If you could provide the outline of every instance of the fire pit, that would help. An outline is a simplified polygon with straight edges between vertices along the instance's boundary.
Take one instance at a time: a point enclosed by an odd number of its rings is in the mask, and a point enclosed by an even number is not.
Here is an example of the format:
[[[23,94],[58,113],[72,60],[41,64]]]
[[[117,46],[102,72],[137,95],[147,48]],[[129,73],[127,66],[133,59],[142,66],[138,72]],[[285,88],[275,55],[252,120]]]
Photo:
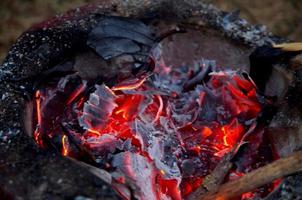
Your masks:
[[[1,165],[3,179],[0,183],[1,193],[8,199],[20,198],[31,199],[81,199],[85,198],[106,199],[261,199],[292,198],[300,193],[296,189],[301,178],[297,175],[289,178],[281,177],[300,171],[299,154],[279,160],[300,148],[299,133],[299,97],[300,74],[296,56],[297,52],[290,52],[270,46],[283,40],[268,33],[260,26],[251,26],[239,18],[237,13],[224,13],[209,5],[193,1],[153,2],[131,1],[127,3],[116,2],[108,4],[104,2],[84,7],[36,26],[24,33],[10,51],[1,70],[3,112],[2,122]],[[250,177],[250,185],[242,183]],[[231,186],[238,183],[238,188]]]

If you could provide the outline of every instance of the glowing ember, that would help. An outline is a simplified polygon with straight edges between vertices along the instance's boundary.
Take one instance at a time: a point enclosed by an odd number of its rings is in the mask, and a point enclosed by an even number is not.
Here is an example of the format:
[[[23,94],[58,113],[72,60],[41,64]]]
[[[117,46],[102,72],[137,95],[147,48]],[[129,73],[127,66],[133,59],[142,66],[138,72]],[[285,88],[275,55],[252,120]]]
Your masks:
[[[104,85],[94,85],[92,90],[88,83],[75,76],[69,76],[62,78],[57,85],[52,88],[42,89],[36,93],[37,128],[34,134],[35,140],[42,148],[44,144],[52,144],[44,147],[54,146],[61,151],[62,155],[84,160],[88,155],[95,165],[108,171],[113,177],[112,185],[126,200],[134,196],[139,199],[172,199],[179,200],[187,196],[201,185],[204,177],[210,173],[225,154],[229,153],[232,149],[243,142],[247,142],[256,145],[247,147],[254,152],[260,151],[263,137],[263,130],[257,122],[257,118],[266,102],[265,98],[258,95],[254,84],[238,72],[230,71],[217,71],[213,69],[205,76],[203,81],[194,86],[192,90],[184,90],[184,86],[190,79],[187,67],[169,68],[160,64],[166,70],[155,69],[156,73],[152,76],[139,79],[127,80],[110,88]],[[245,172],[265,164],[267,156],[260,153],[258,158],[254,154],[243,155],[229,175],[230,180],[240,176]],[[254,191],[242,195],[242,199],[259,196],[266,196],[265,192]],[[206,63],[202,63],[199,70],[209,69]],[[259,162],[259,157],[266,158]]]
[[[111,89],[112,91],[125,90],[133,90],[138,88],[145,82],[146,78],[147,77],[143,77],[143,78],[139,80],[135,80],[136,82],[133,81],[133,80],[129,83],[119,85],[115,86],[114,85]]]
[[[62,140],[62,154],[63,156],[67,156],[68,154],[68,139],[66,135],[63,135]]]
[[[36,101],[36,108],[37,124],[36,131],[35,129],[34,136],[35,142],[39,144],[41,146],[43,146],[43,143],[41,139],[40,138],[39,125],[40,125],[42,120],[41,111],[41,100],[40,93],[38,90],[35,95]]]

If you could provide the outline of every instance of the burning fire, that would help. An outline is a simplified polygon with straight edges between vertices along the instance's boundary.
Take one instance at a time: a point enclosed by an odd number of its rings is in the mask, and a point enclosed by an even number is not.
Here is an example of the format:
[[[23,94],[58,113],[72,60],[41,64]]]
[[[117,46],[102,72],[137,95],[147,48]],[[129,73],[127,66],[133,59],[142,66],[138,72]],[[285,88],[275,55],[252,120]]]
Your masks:
[[[34,137],[38,145],[46,148],[50,143],[61,152],[63,156],[68,156],[83,160],[88,156],[93,164],[108,171],[113,177],[112,185],[123,198],[130,199],[129,194],[133,191],[133,195],[139,199],[172,199],[179,200],[187,196],[201,185],[205,176],[209,174],[223,157],[244,142],[253,142],[255,152],[261,147],[263,129],[256,121],[265,103],[265,99],[257,94],[255,85],[249,80],[244,78],[240,73],[228,70],[208,73],[206,77],[191,90],[185,91],[183,86],[190,78],[187,67],[181,68],[170,68],[167,73],[160,73],[160,69],[153,76],[124,81],[110,88],[105,85],[94,84],[93,91],[85,81],[74,75],[65,77],[54,87],[41,89],[36,92],[36,106],[37,126]],[[255,167],[265,163],[265,161],[259,163],[259,158],[264,155],[252,156],[244,154],[242,159],[238,162],[229,177],[238,176]],[[242,195],[242,199],[247,199],[251,196],[265,195],[258,191]],[[203,70],[206,64],[202,63],[199,70]]]

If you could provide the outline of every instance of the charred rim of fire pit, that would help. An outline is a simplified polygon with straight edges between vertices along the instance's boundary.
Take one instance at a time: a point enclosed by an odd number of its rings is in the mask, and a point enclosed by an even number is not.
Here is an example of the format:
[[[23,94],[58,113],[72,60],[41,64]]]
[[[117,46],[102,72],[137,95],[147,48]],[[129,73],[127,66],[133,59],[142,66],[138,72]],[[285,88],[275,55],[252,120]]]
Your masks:
[[[164,60],[168,66],[179,66],[185,64],[192,67],[194,61],[203,58],[215,60],[217,65],[218,69],[230,68],[231,69],[238,69],[250,72],[249,59],[252,49],[239,43],[226,38],[222,33],[217,30],[206,27],[191,25],[187,25],[181,24],[182,28],[185,27],[186,33],[181,33],[173,35],[167,38],[161,43],[162,47]],[[34,119],[33,106],[29,104],[26,114],[25,126],[28,134],[32,135],[35,125],[32,119]],[[153,21],[152,26],[156,31],[163,32],[170,30],[178,26],[176,23],[160,21]],[[84,68],[80,69],[85,72]]]

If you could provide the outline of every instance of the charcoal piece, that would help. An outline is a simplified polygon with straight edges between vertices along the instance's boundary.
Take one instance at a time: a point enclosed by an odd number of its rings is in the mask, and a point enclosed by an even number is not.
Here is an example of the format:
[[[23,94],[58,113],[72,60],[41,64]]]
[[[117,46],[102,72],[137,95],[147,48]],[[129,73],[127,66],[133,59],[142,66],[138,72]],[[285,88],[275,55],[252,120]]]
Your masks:
[[[154,127],[150,126],[150,123],[149,125],[142,122],[141,120],[135,119],[134,123],[133,124],[133,131],[135,131],[136,135],[138,138],[141,144],[143,150],[146,151],[148,147],[152,141],[152,137],[151,136],[153,130],[154,132]]]
[[[114,153],[117,149],[122,149],[122,140],[119,139],[112,135],[108,134],[104,134],[104,135],[97,137],[92,138],[88,138],[86,141],[86,145],[88,146],[95,156],[101,157],[105,157],[108,154]]]
[[[192,78],[185,83],[184,86],[184,90],[187,91],[191,89],[194,89],[197,85],[203,83],[201,82],[205,81],[206,76],[214,69],[211,68],[215,68],[212,66],[215,66],[215,62],[214,61],[210,61],[206,60],[207,61],[202,61],[201,66],[202,64],[202,67],[198,73]]]
[[[154,162],[156,167],[162,171],[164,172],[165,178],[174,179],[181,179],[181,172],[177,164],[177,159],[175,155],[175,149],[171,147],[177,145],[174,145],[178,143],[175,138],[174,141],[172,138],[166,139],[165,139],[153,136],[151,140],[151,144],[148,148],[148,152],[150,156]]]
[[[251,77],[255,82],[260,91],[264,92],[266,84],[268,80],[269,79],[273,69],[273,66],[277,64],[288,63],[290,59],[299,54],[299,52],[290,52],[284,51],[281,49],[275,48],[271,46],[263,46],[256,48],[249,57],[250,63],[250,75]]]
[[[103,59],[108,60],[117,56],[125,54],[142,55],[146,56],[154,45],[156,40],[152,36],[151,29],[141,22],[137,20],[129,19],[118,17],[110,17],[102,20],[94,27],[88,36],[87,45],[96,51]],[[142,62],[147,58],[144,56]]]
[[[147,26],[143,23],[141,21],[129,18],[117,17],[108,17],[99,22],[98,26],[106,25],[110,24],[119,27],[123,27],[121,28],[127,27],[132,30],[137,32],[150,38],[152,37],[152,34]]]
[[[98,86],[100,85],[96,85],[96,91],[89,96],[89,100],[84,104],[83,113],[81,117],[79,119],[79,123],[83,128],[88,129],[98,130],[103,128],[105,125],[110,115],[115,107],[117,106],[114,101],[115,99],[115,95],[104,85]]]
[[[124,27],[120,26],[116,26],[115,24],[108,24],[104,25],[99,25],[91,31],[90,39],[88,42],[92,40],[93,41],[98,41],[99,39],[106,38],[126,38],[135,41],[135,42],[149,46],[152,46],[153,42],[154,42],[153,39],[138,32],[134,29],[129,29],[129,27],[125,26]],[[146,25],[146,29],[148,30],[148,28]]]
[[[112,166],[117,169],[116,173],[112,174],[114,178],[119,178],[118,175],[123,176],[124,173],[126,180],[126,185],[129,185],[134,191],[134,196],[138,199],[143,199],[154,200],[158,199],[157,197],[156,184],[155,186],[156,180],[156,173],[155,169],[150,161],[143,156],[134,153],[128,152],[124,152],[118,154],[114,156]]]
[[[139,51],[140,49],[140,47],[136,43],[131,40],[122,38],[105,38],[100,40],[94,42],[94,43],[90,45],[93,46],[98,54],[100,54],[105,60],[110,59],[110,58],[119,56],[126,53],[135,53]]]

